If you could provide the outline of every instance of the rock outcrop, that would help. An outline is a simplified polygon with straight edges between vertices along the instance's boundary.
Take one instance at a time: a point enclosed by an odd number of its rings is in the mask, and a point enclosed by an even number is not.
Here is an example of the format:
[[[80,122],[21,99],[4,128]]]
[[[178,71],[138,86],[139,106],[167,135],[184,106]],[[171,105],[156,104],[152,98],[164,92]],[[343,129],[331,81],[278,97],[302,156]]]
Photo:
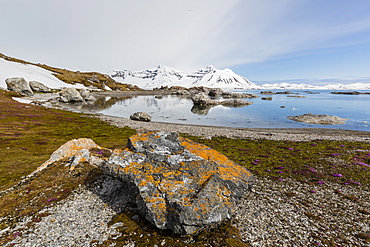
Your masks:
[[[169,132],[152,132],[148,131],[139,133],[129,138],[128,145],[124,150],[110,150],[99,147],[92,140],[83,138],[69,141],[53,153],[49,160],[42,165],[37,171],[44,169],[55,162],[65,162],[72,170],[80,164],[87,163],[101,168],[104,173],[119,179],[122,185],[117,192],[117,187],[113,187],[117,193],[107,193],[117,197],[113,201],[129,205],[135,204],[139,213],[159,229],[169,230],[176,234],[188,235],[194,233],[201,229],[211,227],[227,219],[231,218],[235,211],[239,199],[248,191],[254,180],[251,174],[246,169],[231,161],[227,157],[208,147],[178,136],[178,134]],[[113,205],[119,208],[124,208],[125,206]]]
[[[40,82],[36,81],[30,81],[29,84],[31,88],[34,92],[46,93],[50,93],[51,91],[51,89]]]
[[[347,119],[346,118],[342,118],[335,116],[331,116],[324,114],[316,114],[309,113],[305,114],[296,116],[288,116],[287,118],[295,121],[308,123],[311,124],[334,125],[339,124],[344,124]]]
[[[209,96],[204,93],[200,93],[195,95],[191,98],[192,100],[194,105],[216,105],[220,104],[220,102],[210,99]]]
[[[148,114],[144,112],[137,112],[135,113],[131,115],[130,114],[130,119],[137,121],[139,121],[150,122],[151,120],[151,116]]]
[[[7,88],[8,90],[16,92],[22,95],[28,96],[32,96],[33,94],[33,92],[28,82],[22,77],[15,77],[11,78],[7,78],[5,81],[7,85]]]
[[[231,107],[236,107],[249,105],[254,103],[252,102],[239,99],[232,99],[221,101],[214,100],[212,99],[204,93],[200,93],[195,95],[191,98],[195,106],[210,106],[221,105]]]
[[[195,96],[200,94],[204,94],[211,97],[216,97],[229,98],[227,99],[234,98],[253,98],[260,97],[255,95],[247,93],[226,92],[219,88],[196,87],[195,87],[191,87],[193,88],[182,88],[178,90],[176,90],[171,94],[180,95],[186,95]]]

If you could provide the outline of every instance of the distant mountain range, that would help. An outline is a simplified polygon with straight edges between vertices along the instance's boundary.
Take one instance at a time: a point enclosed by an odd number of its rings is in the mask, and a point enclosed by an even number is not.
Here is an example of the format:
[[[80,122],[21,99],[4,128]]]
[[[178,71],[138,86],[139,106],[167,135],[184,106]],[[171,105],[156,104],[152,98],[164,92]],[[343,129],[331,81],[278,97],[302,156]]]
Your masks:
[[[316,86],[305,83],[289,83],[285,82],[257,84],[252,82],[244,77],[235,73],[230,69],[227,68],[222,70],[217,69],[212,66],[209,66],[204,69],[201,69],[194,72],[182,72],[166,66],[159,65],[155,68],[142,71],[120,70],[115,70],[108,73],[112,78],[118,82],[132,84],[144,89],[151,89],[163,86],[180,86],[188,88],[201,86],[213,88],[234,89],[273,89],[290,90],[297,89],[336,90],[370,90],[370,83],[331,84]]]
[[[155,68],[142,71],[138,71],[122,70],[123,71],[116,70],[109,73],[110,76],[115,80],[119,82],[132,84],[144,89],[151,89],[163,86],[169,86],[196,87],[203,86],[213,88],[224,88],[237,89],[235,88],[246,89],[259,88],[260,86],[235,73],[229,69],[218,70],[212,66],[207,67],[194,72],[182,72],[166,66],[159,65]]]
[[[6,88],[5,79],[11,77],[23,77],[28,81],[35,80],[43,83],[50,88],[58,88],[69,87],[86,88],[91,86],[93,81],[98,81],[95,83],[98,87],[101,83],[106,90],[114,90],[125,83],[135,85],[144,89],[151,89],[163,86],[168,86],[197,87],[201,86],[213,88],[222,88],[227,90],[240,89],[256,89],[267,90],[271,89],[286,90],[302,89],[311,90],[370,90],[370,80],[359,79],[357,84],[355,79],[347,80],[326,79],[330,81],[321,81],[329,84],[321,86],[314,86],[309,84],[317,82],[313,80],[301,80],[279,81],[276,83],[254,83],[242,76],[235,73],[229,69],[220,70],[211,66],[192,72],[182,72],[166,66],[160,65],[155,68],[142,71],[118,70],[109,72],[109,76],[93,72],[88,73],[80,72],[75,72],[62,69],[53,68],[49,66],[27,62],[22,60],[11,58],[0,53],[0,88]],[[62,76],[65,79],[74,79],[69,81],[61,80]]]

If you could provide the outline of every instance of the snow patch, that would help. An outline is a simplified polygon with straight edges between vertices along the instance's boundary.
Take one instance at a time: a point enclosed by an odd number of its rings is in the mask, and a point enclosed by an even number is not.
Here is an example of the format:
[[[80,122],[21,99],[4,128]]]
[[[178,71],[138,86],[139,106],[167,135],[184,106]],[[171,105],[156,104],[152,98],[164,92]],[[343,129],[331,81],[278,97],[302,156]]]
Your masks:
[[[6,89],[8,88],[5,82],[6,78],[17,77],[23,77],[27,81],[37,81],[45,85],[50,88],[55,89],[59,89],[68,87],[79,88],[86,88],[86,86],[79,84],[71,85],[73,84],[68,84],[60,80],[53,75],[52,76],[52,72],[34,65],[18,63],[16,62],[8,61],[4,59],[0,59],[0,87]]]

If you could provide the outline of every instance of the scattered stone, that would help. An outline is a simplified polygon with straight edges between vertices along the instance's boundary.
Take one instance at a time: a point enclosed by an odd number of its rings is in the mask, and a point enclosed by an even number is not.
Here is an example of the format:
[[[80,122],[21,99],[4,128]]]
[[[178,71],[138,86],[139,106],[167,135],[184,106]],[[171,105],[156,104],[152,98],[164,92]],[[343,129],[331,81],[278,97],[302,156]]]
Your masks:
[[[290,97],[301,98],[306,98],[306,96],[298,95],[289,95],[286,97]]]
[[[120,178],[126,187],[129,202],[136,204],[141,215],[160,229],[167,229],[176,234],[192,234],[201,229],[206,228],[230,218],[235,212],[235,208],[239,200],[248,190],[253,182],[253,177],[246,169],[229,160],[227,157],[208,147],[180,137],[174,132],[142,132],[129,138],[128,147],[123,150],[115,150],[109,160],[102,165],[105,172]]]
[[[130,117],[130,119],[137,121],[142,121],[147,122],[151,121],[151,116],[148,114],[144,112],[137,112],[133,114]]]
[[[272,100],[272,97],[263,97],[260,99],[265,100]]]
[[[29,84],[31,88],[34,92],[46,93],[50,93],[51,91],[51,89],[45,85],[40,82],[36,81],[30,81]]]
[[[22,77],[14,77],[12,78],[7,78],[5,81],[7,85],[7,88],[8,90],[16,92],[22,95],[29,96],[33,96],[33,92],[28,82]]]
[[[171,94],[178,95],[190,95],[190,92],[189,91],[185,89],[181,89],[181,90],[176,91]]]
[[[331,94],[342,94],[353,95],[357,95],[362,94],[360,92],[356,91],[348,91],[344,92],[338,91],[334,91],[336,92],[331,92]]]
[[[293,93],[289,91],[286,91],[282,92],[276,92],[276,94],[291,94]]]
[[[262,94],[264,94],[267,95],[265,94],[269,95],[276,94],[272,91],[263,91],[259,93]]]
[[[254,103],[249,101],[238,99],[232,99],[228,100],[225,100],[221,102],[221,105],[226,106],[233,106],[233,107],[249,105],[253,104]]]
[[[74,88],[69,88],[65,89],[60,92],[59,91],[60,101],[65,103],[74,102],[83,102],[84,100],[80,93]]]
[[[342,118],[335,116],[331,116],[324,114],[316,114],[308,113],[306,114],[305,114],[297,116],[288,116],[287,118],[295,121],[308,123],[311,124],[334,125],[332,124],[344,124],[347,119],[346,118]]]
[[[224,92],[220,95],[224,98],[256,98],[260,96],[252,95],[254,94],[242,93],[234,93],[228,92]]]

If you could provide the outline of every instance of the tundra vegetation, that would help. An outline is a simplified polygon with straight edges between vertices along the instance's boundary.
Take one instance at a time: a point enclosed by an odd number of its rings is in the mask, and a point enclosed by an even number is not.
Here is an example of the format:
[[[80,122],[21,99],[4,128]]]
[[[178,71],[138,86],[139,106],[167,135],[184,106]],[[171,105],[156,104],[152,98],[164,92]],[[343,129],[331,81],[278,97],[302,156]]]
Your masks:
[[[10,97],[19,96],[12,92],[0,91],[0,192],[14,186],[9,192],[0,194],[0,230],[13,226],[25,216],[32,217],[32,222],[26,227],[30,228],[42,220],[45,215],[39,213],[43,208],[48,207],[66,198],[80,185],[90,185],[101,175],[101,171],[87,164],[77,167],[73,172],[59,162],[43,170],[27,183],[17,185],[21,180],[49,158],[52,152],[71,139],[80,138],[91,138],[100,146],[112,149],[125,147],[129,136],[136,132],[129,128],[119,128],[86,115],[15,102]],[[233,139],[217,137],[210,139],[183,135],[185,137],[206,145],[226,155],[230,159],[251,171],[257,179],[262,177],[274,180],[278,183],[283,183],[288,178],[304,183],[316,185],[334,183],[359,187],[369,191],[370,179],[370,143],[316,140],[310,142]],[[108,246],[113,242],[120,246],[132,239],[140,246],[165,242],[167,246],[249,246],[238,238],[238,231],[227,222],[212,230],[206,230],[195,236],[181,237],[157,230],[144,220],[135,221],[131,217],[137,213],[133,211],[124,211],[111,220],[111,224],[122,222],[122,236],[117,239],[109,239],[102,246]],[[20,230],[0,238],[0,246],[22,234]],[[342,194],[343,200],[349,200],[360,203],[362,199],[349,194]],[[370,242],[370,235],[360,232],[357,237]],[[364,208],[360,213],[370,215],[369,209]],[[317,216],[317,220],[324,220]],[[293,191],[290,196],[295,196]]]

